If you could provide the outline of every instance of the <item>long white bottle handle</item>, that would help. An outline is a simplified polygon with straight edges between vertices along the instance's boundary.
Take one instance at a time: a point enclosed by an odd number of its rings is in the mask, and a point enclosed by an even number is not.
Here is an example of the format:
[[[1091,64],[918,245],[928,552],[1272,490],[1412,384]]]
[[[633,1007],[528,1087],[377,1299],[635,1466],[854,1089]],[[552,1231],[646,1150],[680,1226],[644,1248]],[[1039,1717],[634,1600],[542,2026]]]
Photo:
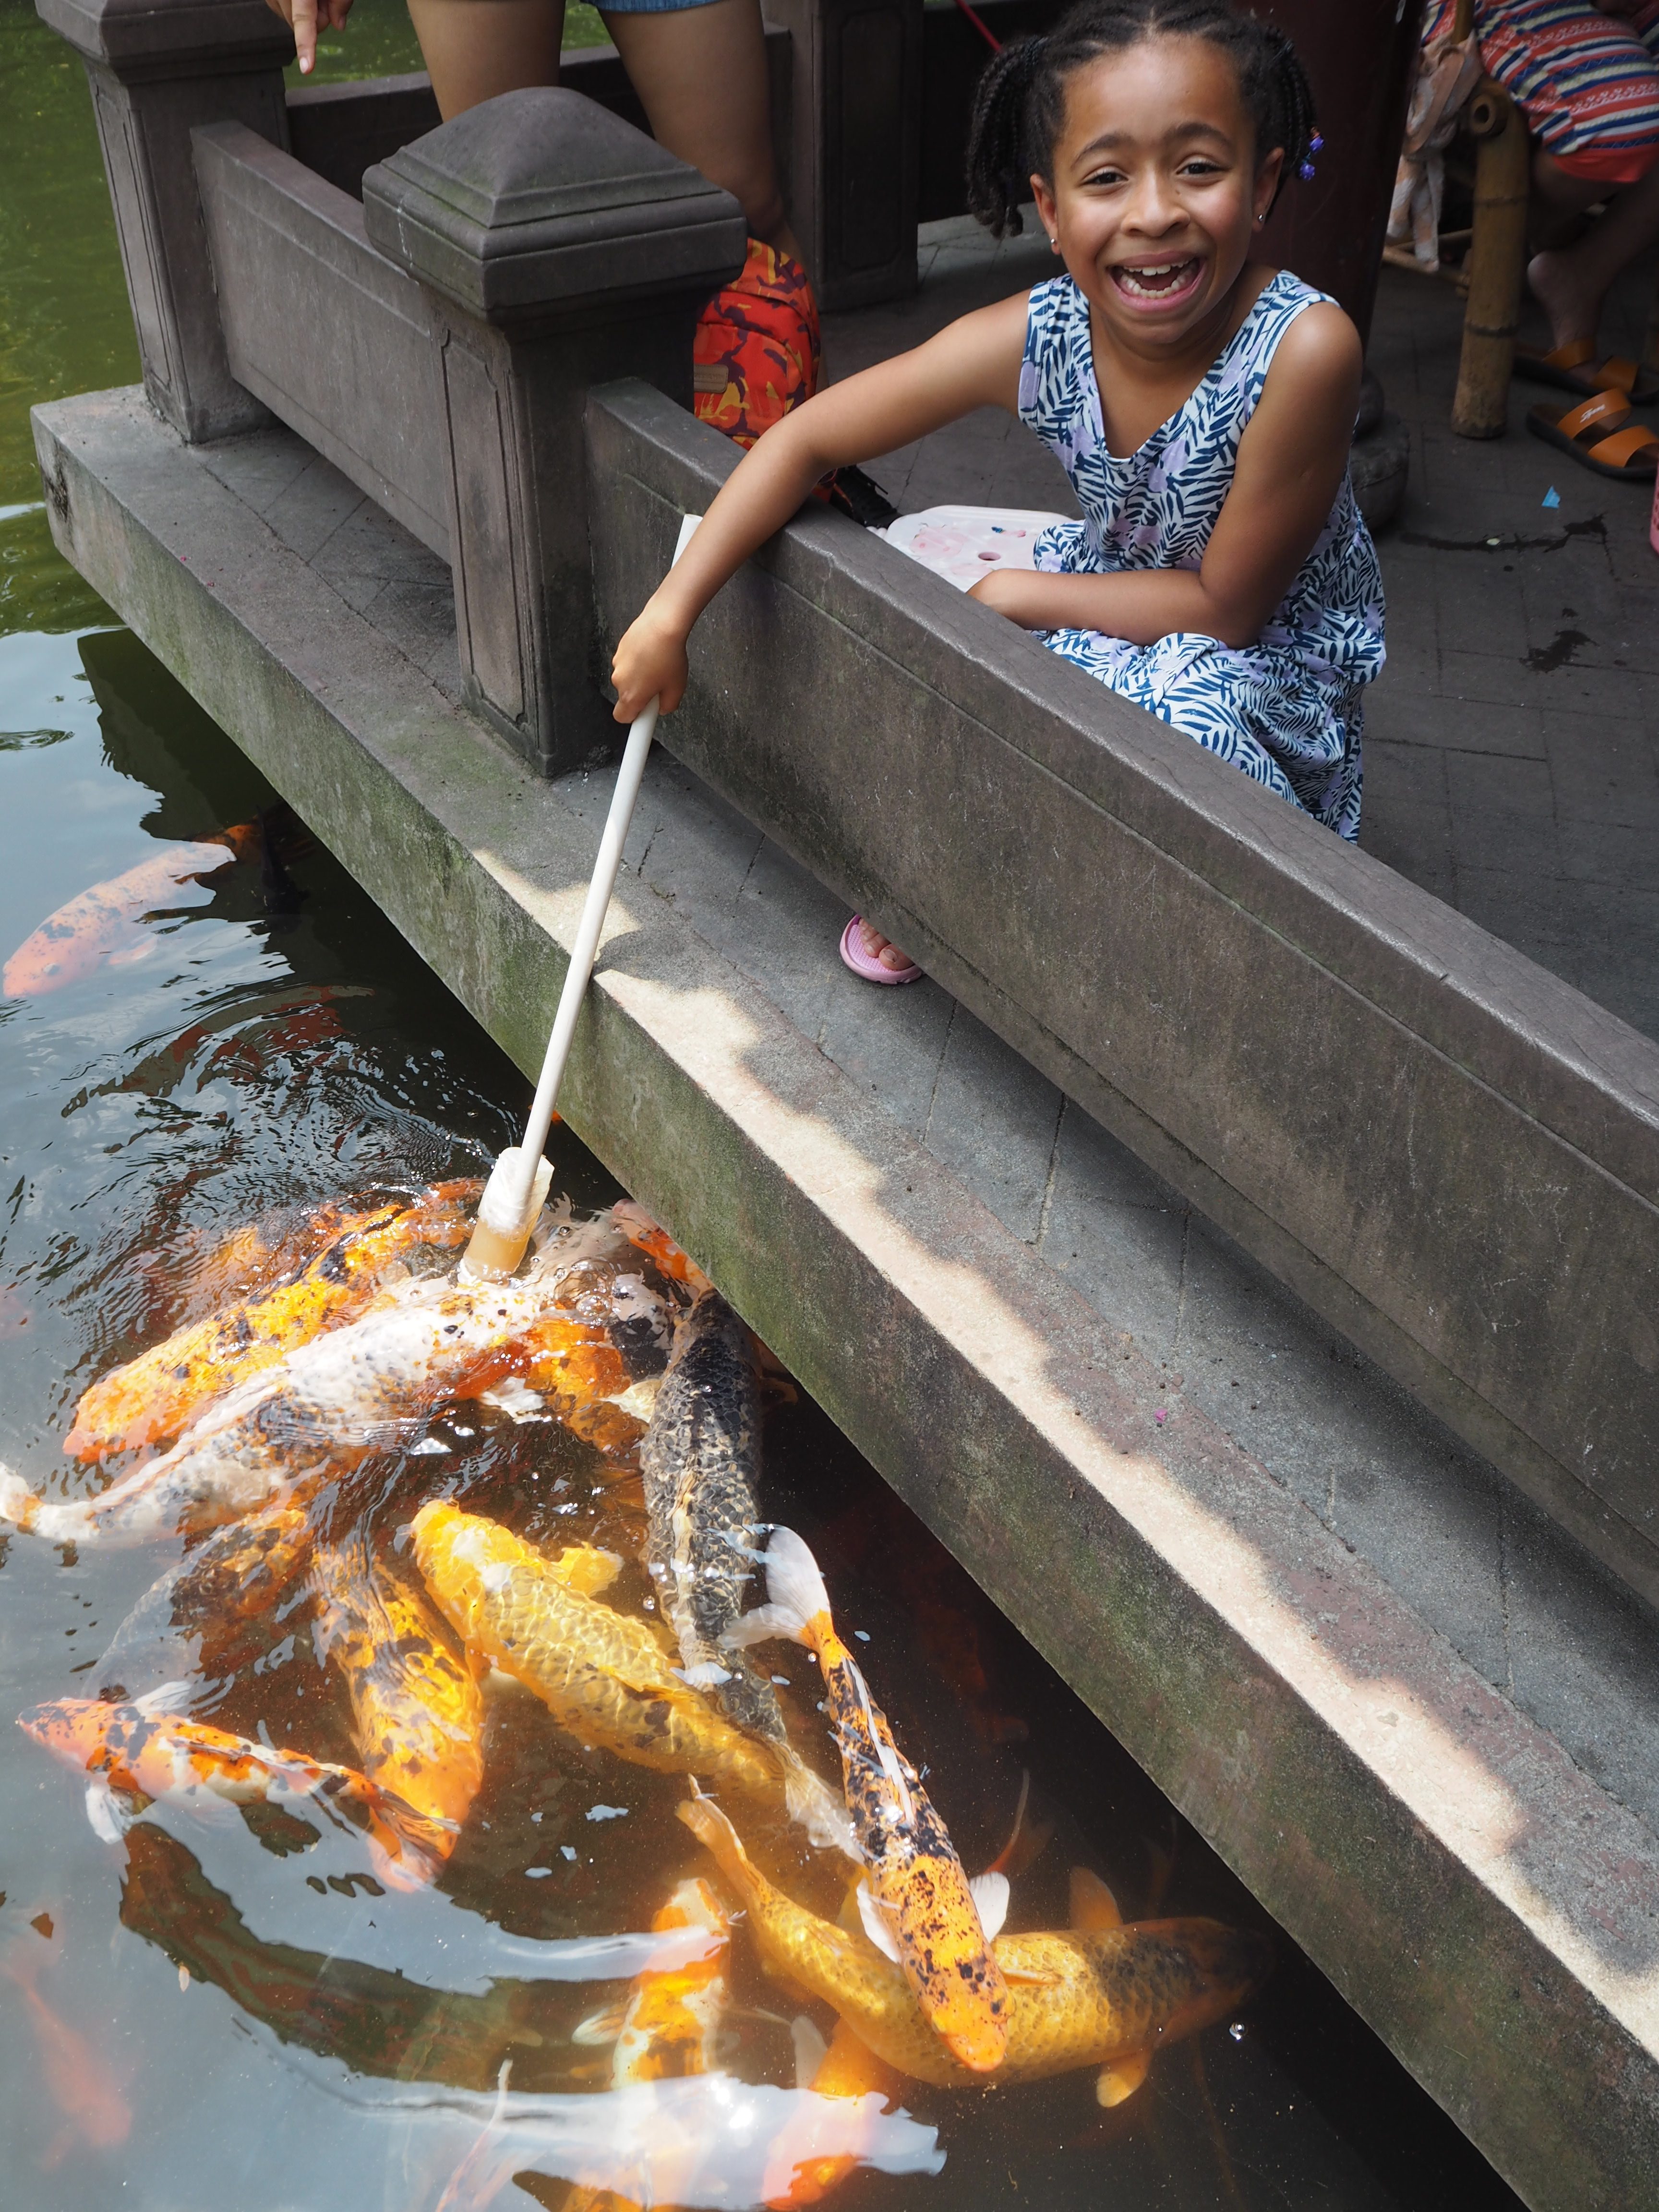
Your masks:
[[[493,1188],[504,1166],[509,1170],[499,1189],[487,1188],[479,1217],[509,1235],[528,1212],[581,1003],[588,984],[659,715],[659,700],[654,697],[631,725],[521,1147],[502,1155],[490,1180]],[[672,562],[678,563],[702,517],[689,514],[683,517]]]

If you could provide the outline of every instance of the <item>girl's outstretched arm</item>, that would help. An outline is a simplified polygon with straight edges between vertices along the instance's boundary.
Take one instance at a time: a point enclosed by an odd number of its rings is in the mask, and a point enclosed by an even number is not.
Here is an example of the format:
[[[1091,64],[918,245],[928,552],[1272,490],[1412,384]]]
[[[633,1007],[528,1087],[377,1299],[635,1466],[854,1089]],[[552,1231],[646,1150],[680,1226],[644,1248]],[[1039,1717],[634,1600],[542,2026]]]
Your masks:
[[[1322,302],[1306,309],[1286,331],[1274,355],[1258,405],[1241,440],[1233,478],[1198,570],[1155,569],[1062,575],[1010,570],[994,572],[973,587],[973,595],[1028,629],[1087,629],[1143,646],[1177,631],[1201,634],[1234,648],[1253,645],[1321,535],[1347,465],[1362,364],[1358,331],[1340,308]]]
[[[1029,302],[1023,294],[962,319],[921,346],[835,385],[783,417],[756,444],[715,498],[687,550],[622,638],[613,661],[617,720],[629,722],[659,692],[665,713],[677,706],[686,685],[686,639],[699,614],[745,560],[793,516],[813,488],[829,471],[890,452],[987,404],[1015,411]]]

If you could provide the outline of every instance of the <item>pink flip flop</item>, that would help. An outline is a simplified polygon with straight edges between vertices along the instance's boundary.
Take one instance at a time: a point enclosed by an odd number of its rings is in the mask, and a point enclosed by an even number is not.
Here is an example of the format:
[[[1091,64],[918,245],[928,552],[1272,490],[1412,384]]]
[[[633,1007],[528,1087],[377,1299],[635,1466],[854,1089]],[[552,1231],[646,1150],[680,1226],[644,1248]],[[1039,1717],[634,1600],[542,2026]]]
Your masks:
[[[903,969],[890,969],[865,952],[855,933],[863,917],[855,915],[846,926],[840,941],[840,957],[850,970],[866,981],[888,986],[907,984],[921,977],[923,970],[914,963]]]

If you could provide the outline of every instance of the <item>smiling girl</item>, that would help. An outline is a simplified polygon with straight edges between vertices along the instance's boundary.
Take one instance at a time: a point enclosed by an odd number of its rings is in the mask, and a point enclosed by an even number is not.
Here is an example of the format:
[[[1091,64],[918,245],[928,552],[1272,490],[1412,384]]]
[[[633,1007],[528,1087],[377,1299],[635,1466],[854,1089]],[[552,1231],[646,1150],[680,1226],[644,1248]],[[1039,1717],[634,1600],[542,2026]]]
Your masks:
[[[613,667],[618,720],[631,720],[657,691],[672,711],[686,685],[686,639],[699,613],[744,560],[790,518],[827,471],[898,448],[986,404],[1015,413],[1061,460],[1084,514],[1038,538],[1035,571],[994,571],[974,588],[981,602],[1042,637],[1050,650],[1183,732],[1346,839],[1358,835],[1361,791],[1361,691],[1382,666],[1382,592],[1376,556],[1349,486],[1348,455],[1362,365],[1358,335],[1339,307],[1291,275],[1249,261],[1251,242],[1290,173],[1311,174],[1312,105],[1301,65],[1283,36],[1222,0],[1082,0],[1052,33],[1008,46],[982,80],[969,149],[969,205],[998,236],[1018,230],[1028,191],[1066,273],[951,325],[921,347],[834,386],[769,429],[723,488],[687,551],[620,641]],[[919,970],[856,918],[842,945],[849,965],[876,981],[909,981]]]

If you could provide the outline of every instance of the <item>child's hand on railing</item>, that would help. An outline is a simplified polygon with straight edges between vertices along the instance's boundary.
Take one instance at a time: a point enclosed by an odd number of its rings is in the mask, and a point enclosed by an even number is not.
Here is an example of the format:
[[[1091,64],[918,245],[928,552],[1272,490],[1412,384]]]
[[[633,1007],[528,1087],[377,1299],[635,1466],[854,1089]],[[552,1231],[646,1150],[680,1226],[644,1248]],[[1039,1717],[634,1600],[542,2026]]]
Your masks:
[[[309,75],[314,67],[318,33],[324,29],[343,29],[355,0],[267,0],[267,5],[293,28],[301,73]]]
[[[685,629],[658,607],[654,597],[623,635],[614,656],[611,675],[617,696],[613,719],[630,724],[658,695],[662,713],[672,712],[682,698],[688,678]]]

